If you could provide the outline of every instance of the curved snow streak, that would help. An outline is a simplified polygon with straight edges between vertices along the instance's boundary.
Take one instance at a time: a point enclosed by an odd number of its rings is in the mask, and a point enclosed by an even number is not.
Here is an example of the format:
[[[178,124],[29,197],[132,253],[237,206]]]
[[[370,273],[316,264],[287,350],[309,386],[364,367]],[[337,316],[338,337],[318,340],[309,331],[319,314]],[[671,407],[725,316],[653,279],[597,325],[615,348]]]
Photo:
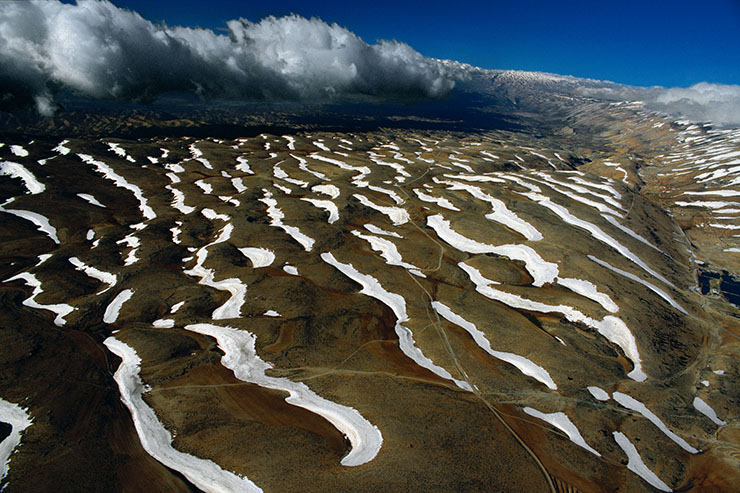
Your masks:
[[[613,186],[600,183],[596,183],[585,180],[578,176],[569,176],[568,179],[576,183],[589,187],[600,189],[605,191],[612,195],[615,200],[619,200],[623,197]]]
[[[378,165],[390,167],[396,171],[401,175],[401,180],[406,179],[403,177],[411,177],[411,175],[406,171],[404,166],[400,164],[391,162],[384,161],[380,158],[386,157],[368,150],[369,159]],[[400,156],[400,154],[396,153],[397,156]],[[397,157],[395,159],[399,159]]]
[[[295,138],[291,136],[287,135],[286,135],[281,136],[286,140],[287,140],[287,146],[289,150],[295,150]]]
[[[89,266],[85,264],[76,257],[72,257],[68,260],[77,270],[81,271],[90,277],[109,285],[104,290],[97,293],[98,294],[102,294],[114,286],[117,281],[117,275],[102,271],[94,267]]]
[[[58,238],[56,229],[52,226],[47,218],[40,214],[30,211],[14,209],[6,209],[0,205],[0,211],[2,211],[20,217],[29,221],[36,225],[39,230],[51,238],[56,244],[61,244]]]
[[[319,396],[303,383],[281,378],[266,376],[265,371],[272,368],[271,364],[262,360],[257,354],[255,348],[256,337],[250,332],[229,327],[223,327],[210,324],[190,324],[185,329],[215,338],[220,348],[224,353],[221,360],[223,366],[233,371],[237,379],[264,387],[287,392],[291,395],[284,400],[288,403],[308,410],[323,417],[345,435],[352,445],[351,451],[340,461],[343,466],[358,466],[374,459],[382,446],[383,438],[380,430],[369,422],[355,409],[332,402]]]
[[[449,190],[462,190],[467,192],[474,197],[490,204],[493,210],[491,213],[485,215],[486,218],[499,223],[522,235],[526,239],[532,241],[537,241],[542,240],[543,236],[537,229],[528,222],[520,218],[505,205],[503,201],[495,198],[484,192],[479,187],[452,181],[435,179],[434,181],[438,183],[447,185]]]
[[[696,454],[700,451],[690,445],[683,439],[667,428],[667,426],[651,411],[641,402],[626,394],[619,392],[613,392],[612,396],[614,400],[624,407],[639,413],[651,422],[673,441],[686,451],[692,454]]]
[[[320,141],[313,141],[312,144],[314,145],[322,151],[331,152],[331,149],[330,149],[324,144]]]
[[[703,414],[718,426],[723,426],[727,425],[727,422],[719,419],[715,411],[707,403],[697,396],[693,401],[693,407]]]
[[[244,156],[240,156],[236,158],[237,162],[237,164],[235,168],[240,171],[244,172],[248,174],[254,174],[254,172],[250,167],[248,163],[248,159]]]
[[[395,227],[406,223],[410,220],[408,212],[405,209],[397,207],[383,206],[377,205],[369,200],[364,195],[358,194],[353,194],[353,197],[360,201],[361,204],[365,206],[373,209],[389,217]]]
[[[451,178],[464,181],[477,182],[502,183],[506,183],[506,181],[502,179],[489,176],[485,175],[460,175],[444,174],[443,176],[447,178]]]
[[[660,249],[651,243],[643,237],[632,230],[621,224],[614,216],[602,214],[602,217],[608,222],[620,230],[637,240],[661,253],[665,253]]]
[[[545,313],[562,313],[570,322],[580,322],[595,329],[610,342],[620,347],[628,359],[632,361],[634,369],[626,375],[636,381],[644,381],[647,377],[641,368],[641,360],[634,336],[622,320],[613,316],[607,316],[600,321],[590,318],[579,311],[567,305],[551,305],[527,299],[520,296],[496,289],[490,286],[495,283],[483,277],[477,270],[461,261],[458,266],[467,273],[479,293],[491,299],[498,301],[516,309],[522,309]]]
[[[322,193],[329,196],[333,199],[336,199],[340,194],[339,188],[333,185],[329,184],[322,184],[320,185],[316,185],[311,188],[311,190],[317,192]]]
[[[172,447],[172,436],[158,419],[153,409],[146,404],[142,397],[144,386],[139,375],[141,360],[133,348],[113,337],[109,337],[103,342],[110,351],[121,358],[121,363],[114,375],[114,379],[118,385],[122,401],[130,411],[140,442],[147,453],[164,465],[180,472],[191,482],[199,488],[208,492],[258,492],[262,490],[245,477],[240,477],[233,473],[222,469],[212,461],[200,458],[178,451]]]
[[[106,208],[106,206],[99,202],[93,195],[89,194],[82,193],[78,193],[77,196],[91,204],[102,208]]]
[[[612,313],[615,313],[619,311],[619,307],[607,294],[598,292],[597,286],[588,281],[579,279],[558,277],[557,283],[569,289],[574,292],[599,303],[603,308]]]
[[[537,380],[553,390],[557,390],[557,386],[549,374],[545,369],[522,356],[513,353],[498,351],[492,349],[490,342],[482,331],[479,330],[476,325],[466,320],[462,317],[453,312],[450,308],[438,301],[433,301],[432,305],[436,312],[448,321],[466,330],[473,338],[479,347],[495,358],[506,362],[514,366],[522,373]]]
[[[238,248],[238,250],[250,260],[254,268],[266,267],[272,264],[275,259],[275,254],[271,251],[266,249],[255,247]]]
[[[193,142],[189,147],[192,157],[192,159],[199,161],[205,167],[208,169],[214,169],[210,163],[207,159],[203,158],[203,152],[196,148]]]
[[[9,161],[0,162],[0,176],[9,176],[12,178],[17,178],[22,180],[29,194],[35,194],[42,193],[45,189],[45,185],[38,181],[34,174],[22,165],[21,164]]]
[[[24,280],[27,286],[33,287],[33,291],[30,297],[23,301],[23,305],[33,308],[47,310],[51,311],[57,315],[54,321],[55,325],[60,326],[64,326],[66,322],[63,318],[77,308],[67,304],[53,304],[47,305],[38,303],[34,298],[43,292],[40,281],[36,278],[34,274],[24,272],[5,280],[5,282],[13,281],[20,279]]]
[[[688,314],[688,312],[676,302],[665,292],[651,283],[642,279],[631,273],[610,265],[610,264],[591,255],[586,256],[594,262],[608,269],[643,285],[661,297],[672,306],[684,314]]]
[[[406,310],[405,299],[400,295],[386,291],[377,279],[369,275],[361,273],[351,264],[345,264],[336,260],[331,252],[321,253],[322,260],[338,269],[342,273],[362,286],[361,293],[374,298],[380,301],[392,309],[396,317],[395,331],[399,338],[399,347],[404,354],[421,367],[425,368],[445,379],[452,381],[459,387],[468,391],[473,391],[467,382],[455,379],[451,375],[447,370],[434,364],[416,345],[411,330],[401,324],[409,320]]]
[[[115,323],[118,318],[121,306],[133,296],[134,292],[132,289],[127,289],[120,292],[109,304],[106,308],[104,313],[103,320],[106,324]]]
[[[225,302],[222,306],[214,310],[212,318],[216,320],[234,318],[240,317],[241,308],[245,301],[245,296],[247,287],[239,278],[231,278],[218,281],[214,281],[214,270],[203,267],[208,255],[208,248],[213,245],[227,241],[230,237],[233,230],[233,225],[229,223],[222,229],[218,238],[212,242],[200,248],[196,253],[196,265],[188,270],[184,270],[184,274],[200,277],[199,284],[211,287],[223,291],[228,291],[231,295],[230,299]]]
[[[78,157],[87,164],[93,165],[99,173],[103,174],[104,178],[113,181],[115,186],[123,188],[132,192],[139,202],[139,208],[145,218],[150,220],[157,217],[153,209],[147,205],[147,199],[143,196],[143,192],[138,186],[131,184],[124,178],[118,174],[108,165],[101,161],[95,160],[92,156],[84,154],[78,154]]]
[[[526,407],[522,409],[526,414],[542,420],[557,428],[566,434],[572,442],[599,457],[601,457],[600,453],[587,444],[577,428],[565,413],[561,412],[549,413],[544,413],[530,407]]]
[[[636,448],[623,433],[614,431],[613,436],[616,442],[628,457],[628,461],[627,468],[639,476],[652,486],[660,491],[669,492],[673,491],[663,481],[644,464]]]
[[[126,244],[129,248],[133,248],[129,252],[127,256],[124,260],[124,265],[129,266],[135,263],[139,260],[136,256],[136,253],[140,244],[140,240],[136,237],[131,234],[116,242],[118,244]]]
[[[194,183],[195,185],[202,189],[205,194],[210,194],[214,191],[212,185],[206,182],[202,179],[198,180],[197,179]]]
[[[592,223],[578,218],[572,214],[564,207],[554,203],[547,197],[540,194],[530,192],[521,194],[549,209],[564,221],[589,232],[594,238],[611,247],[623,256],[637,265],[651,275],[668,285],[674,287],[673,284],[646,264],[638,257],[625,247]]]
[[[622,217],[620,213],[618,213],[611,208],[600,203],[591,200],[581,195],[573,194],[559,187],[564,187],[572,190],[580,194],[586,194],[591,195],[600,199],[606,203],[614,207],[623,211],[625,210],[621,203],[614,199],[612,196],[599,193],[580,185],[557,180],[550,174],[539,172],[533,172],[533,174],[542,178],[547,181],[544,182],[530,178],[539,183],[545,184],[554,190],[569,197],[592,207],[596,208],[601,212],[605,212]],[[582,179],[580,182],[589,183]]]
[[[2,464],[2,472],[0,475],[0,480],[4,479],[8,472],[11,458],[11,453],[21,444],[21,433],[32,424],[32,418],[26,409],[24,409],[17,404],[12,403],[0,398],[0,422],[11,424],[11,429],[10,433],[0,444],[0,464]]]
[[[354,230],[353,229],[352,234],[367,241],[374,251],[378,251],[385,260],[388,265],[399,266],[405,268],[415,275],[425,278],[426,277],[417,266],[404,262],[401,255],[398,251],[396,245],[390,241],[385,239],[370,235],[366,235]]]
[[[419,199],[425,202],[434,203],[441,207],[454,211],[461,211],[457,207],[445,198],[441,197],[437,197],[426,194],[420,189],[413,189],[414,193],[416,194]]]
[[[405,200],[396,193],[391,190],[373,185],[368,186],[369,189],[389,196],[397,205],[401,205],[405,203]],[[355,184],[359,186],[356,182]],[[365,183],[367,182],[362,182]]]
[[[109,145],[109,150],[113,152],[120,157],[126,159],[130,162],[136,162],[135,159],[130,156],[128,156],[126,151],[119,145],[121,144],[111,142],[107,142],[108,147]]]
[[[267,212],[271,220],[271,225],[282,229],[302,246],[307,251],[311,251],[315,240],[304,234],[297,227],[287,225],[282,222],[284,215],[281,209],[277,208],[277,201],[272,198],[272,193],[265,189],[263,189],[264,197],[258,200],[268,205]]]
[[[295,179],[290,177],[290,175],[281,168],[279,167],[279,163],[273,166],[273,174],[276,178],[284,180],[288,182],[304,188],[308,187],[308,182],[301,180]]]
[[[372,233],[386,236],[390,236],[398,238],[404,238],[397,233],[389,231],[384,230],[370,223],[364,225],[365,229],[366,229]]]
[[[312,170],[307,167],[307,161],[300,157],[290,153],[290,156],[297,160],[299,169],[300,169],[322,180],[330,181],[328,177],[322,173]]]
[[[358,179],[358,176],[367,175],[371,173],[371,169],[366,166],[361,166],[359,167],[350,165],[342,161],[333,159],[331,158],[325,157],[317,153],[313,153],[308,156],[313,159],[321,161],[335,165],[342,169],[353,171],[356,171],[361,174],[352,179]]]
[[[301,198],[301,200],[305,201],[310,203],[316,207],[326,210],[329,214],[328,223],[331,224],[335,222],[339,219],[339,212],[337,207],[335,203],[329,200],[323,200],[308,198]]]
[[[477,242],[458,233],[450,227],[450,222],[441,215],[427,216],[427,225],[434,229],[437,234],[442,240],[461,251],[474,254],[491,253],[507,257],[513,260],[520,260],[524,262],[527,270],[533,277],[533,285],[538,287],[555,281],[559,272],[557,264],[545,261],[539,254],[530,247],[525,245],[514,245],[510,244],[498,246]]]

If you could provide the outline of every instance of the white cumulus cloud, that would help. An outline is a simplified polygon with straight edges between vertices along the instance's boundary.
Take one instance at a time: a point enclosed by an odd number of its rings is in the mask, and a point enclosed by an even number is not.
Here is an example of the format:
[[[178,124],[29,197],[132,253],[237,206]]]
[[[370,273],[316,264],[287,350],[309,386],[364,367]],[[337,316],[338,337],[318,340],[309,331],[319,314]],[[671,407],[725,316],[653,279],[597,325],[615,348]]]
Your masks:
[[[465,74],[449,65],[423,56],[404,43],[390,41],[368,44],[346,28],[317,19],[308,19],[294,15],[279,18],[268,17],[257,23],[242,19],[228,21],[225,35],[207,29],[166,26],[152,23],[133,12],[119,8],[106,0],[79,0],[76,5],[62,3],[57,0],[30,0],[22,2],[0,2],[0,105],[8,106],[34,103],[40,112],[48,114],[54,110],[54,94],[65,91],[92,98],[148,101],[167,91],[187,91],[207,98],[319,100],[367,98],[440,97],[446,95]]]

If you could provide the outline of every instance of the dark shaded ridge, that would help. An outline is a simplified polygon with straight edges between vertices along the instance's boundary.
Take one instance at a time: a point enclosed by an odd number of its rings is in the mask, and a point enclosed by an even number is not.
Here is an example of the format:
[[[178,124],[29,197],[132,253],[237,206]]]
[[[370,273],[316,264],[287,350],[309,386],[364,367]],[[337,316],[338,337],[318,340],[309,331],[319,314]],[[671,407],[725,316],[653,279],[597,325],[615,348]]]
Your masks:
[[[352,132],[376,131],[385,128],[477,132],[495,130],[520,131],[533,122],[524,122],[520,117],[509,114],[503,109],[493,110],[487,96],[466,92],[456,92],[445,100],[420,102],[412,104],[358,102],[354,103],[279,103],[220,101],[203,102],[183,97],[166,97],[148,105],[137,103],[106,101],[91,101],[70,97],[62,100],[63,106],[52,118],[41,117],[30,111],[10,113],[0,111],[0,132],[9,137],[24,137],[98,138],[113,135],[119,138],[214,137],[225,139],[256,136],[262,133],[281,134],[292,134],[303,131]]]

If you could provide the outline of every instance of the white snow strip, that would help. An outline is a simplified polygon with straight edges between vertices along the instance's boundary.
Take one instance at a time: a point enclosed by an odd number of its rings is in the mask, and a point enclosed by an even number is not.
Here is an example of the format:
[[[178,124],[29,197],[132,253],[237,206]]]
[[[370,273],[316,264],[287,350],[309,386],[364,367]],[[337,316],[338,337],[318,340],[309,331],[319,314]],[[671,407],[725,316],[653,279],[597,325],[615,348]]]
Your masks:
[[[295,150],[295,138],[291,136],[287,135],[283,135],[282,137],[288,141],[287,144],[288,149],[291,150]]]
[[[374,459],[381,448],[383,439],[380,430],[369,422],[355,409],[332,402],[319,396],[303,383],[283,378],[270,377],[265,374],[267,370],[272,368],[271,364],[262,360],[257,354],[255,348],[256,337],[249,332],[229,327],[221,327],[210,324],[194,324],[185,326],[185,329],[215,338],[224,354],[220,362],[232,371],[237,379],[264,387],[287,392],[291,395],[285,399],[289,404],[304,408],[323,417],[347,437],[352,447],[348,454],[340,461],[343,466],[358,466]]]
[[[244,172],[248,174],[254,174],[254,172],[250,167],[248,163],[248,159],[244,156],[240,156],[236,158],[237,162],[236,169],[240,171]]]
[[[564,207],[554,203],[547,197],[536,193],[531,192],[521,194],[549,209],[564,221],[589,232],[594,238],[611,247],[623,256],[637,265],[645,271],[666,284],[673,287],[673,284],[664,277],[651,268],[632,252],[592,223],[578,218],[572,214]]]
[[[247,188],[243,183],[242,178],[238,177],[231,179],[231,182],[234,187],[237,191],[239,193],[241,193],[247,190]]]
[[[607,401],[611,398],[608,393],[599,387],[595,386],[588,386],[587,389],[592,396],[596,399],[600,401]]]
[[[302,198],[301,200],[305,201],[310,203],[316,207],[326,210],[329,214],[328,223],[331,224],[335,222],[339,219],[339,212],[337,207],[335,203],[330,200],[323,200],[308,198]]]
[[[740,196],[740,190],[731,190],[722,189],[718,190],[694,191],[685,192],[681,195],[716,195],[726,197],[733,197]]]
[[[610,342],[620,347],[628,359],[632,361],[634,368],[627,376],[637,381],[644,381],[647,377],[642,370],[641,361],[635,339],[633,334],[622,320],[613,316],[607,316],[600,321],[588,317],[581,312],[569,306],[563,305],[551,305],[527,299],[520,296],[493,288],[490,284],[497,284],[482,276],[478,270],[460,261],[457,265],[467,273],[479,293],[489,298],[500,302],[517,309],[522,309],[544,313],[562,313],[570,322],[580,322],[595,329]]]
[[[43,192],[45,189],[45,185],[38,181],[38,179],[26,168],[21,164],[9,161],[0,162],[0,176],[9,176],[13,178],[18,178],[22,180],[29,194],[37,194]]]
[[[210,208],[204,208],[201,212],[203,216],[210,220],[219,219],[228,223],[231,219],[228,215],[216,213],[216,211]]]
[[[313,153],[308,156],[314,159],[332,164],[346,170],[356,171],[360,173],[360,175],[367,175],[371,173],[371,169],[365,166],[358,167],[350,165],[342,161],[329,158],[321,155],[317,153]]]
[[[486,175],[459,175],[445,174],[444,177],[451,178],[458,180],[473,182],[506,183],[506,181],[502,179]]]
[[[740,206],[739,202],[713,201],[696,201],[692,202],[680,201],[676,201],[674,204],[681,207],[700,207],[714,209],[720,209],[725,207]]]
[[[182,301],[177,303],[171,307],[170,312],[172,314],[176,313],[185,303],[185,301]]]
[[[333,199],[336,199],[340,194],[340,190],[336,186],[329,184],[322,184],[320,185],[316,185],[311,188],[311,190],[317,192],[322,193],[329,196]]]
[[[592,300],[600,304],[603,308],[612,313],[615,313],[619,311],[619,307],[607,294],[598,292],[597,286],[588,281],[574,278],[565,278],[559,277],[556,282],[574,292]]]
[[[542,234],[528,222],[520,218],[506,206],[504,202],[491,196],[478,187],[453,181],[441,180],[435,179],[434,181],[438,183],[447,185],[449,190],[462,190],[467,192],[474,197],[490,204],[493,210],[491,213],[484,215],[488,219],[497,222],[524,236],[527,240],[534,241],[538,241],[543,238]]]
[[[104,312],[103,321],[108,324],[115,323],[118,318],[121,306],[133,296],[134,292],[132,289],[127,289],[122,291],[109,303]]]
[[[289,188],[276,183],[273,183],[273,186],[286,194],[291,194],[292,192],[293,191]]]
[[[0,398],[0,422],[8,423],[11,427],[10,433],[0,444],[0,464],[2,464],[2,472],[0,475],[0,481],[6,477],[9,469],[11,459],[11,455],[21,443],[21,433],[32,424],[32,418],[27,409],[22,408],[20,405],[12,403]]]
[[[109,337],[104,342],[107,348],[123,360],[113,376],[120,390],[122,401],[130,411],[142,446],[150,455],[164,465],[181,473],[198,488],[207,492],[260,492],[263,491],[248,479],[222,469],[214,462],[177,451],[172,446],[172,436],[158,419],[153,409],[146,404],[142,397],[145,388],[139,376],[141,360],[133,348],[113,337]]]
[[[644,280],[633,274],[613,266],[589,254],[588,258],[598,264],[608,269],[643,285],[661,297],[672,306],[686,315],[688,312],[676,302],[675,302],[671,296],[661,289],[649,282]]]
[[[268,206],[267,211],[268,214],[271,219],[271,225],[282,229],[295,240],[304,247],[305,251],[311,251],[315,240],[301,232],[297,227],[286,225],[282,222],[284,215],[282,211],[277,207],[277,201],[272,198],[272,193],[263,188],[264,197],[259,200]]]
[[[152,325],[157,328],[173,328],[175,324],[175,323],[174,319],[158,319],[153,322]]]
[[[614,400],[624,407],[639,413],[651,422],[673,441],[686,451],[692,454],[697,454],[699,451],[690,445],[682,438],[678,436],[670,430],[667,427],[659,418],[642,403],[628,395],[620,392],[614,392],[612,396]]]
[[[179,226],[182,224],[178,222],[178,226],[173,226],[175,227],[170,228],[170,230],[172,234],[172,239],[175,244],[181,244],[181,239],[180,241],[179,236],[182,232],[181,228]]]
[[[600,453],[587,444],[577,428],[565,413],[561,412],[549,413],[544,413],[530,407],[526,407],[522,409],[526,414],[542,420],[565,433],[572,442],[599,457],[601,457]]]
[[[654,249],[659,252],[664,253],[664,252],[640,235],[636,233],[631,229],[626,227],[619,222],[616,218],[610,215],[602,214],[602,217],[610,223],[625,233],[646,245]]]
[[[328,177],[322,173],[312,170],[307,167],[307,161],[300,157],[290,153],[290,156],[297,160],[299,169],[300,169],[322,180],[329,181]],[[316,188],[315,186],[311,189]],[[326,185],[329,186],[331,185]]]
[[[372,202],[363,195],[359,194],[355,194],[352,196],[359,200],[362,205],[369,207],[389,217],[395,227],[406,223],[409,221],[409,217],[408,213],[405,209],[397,207],[381,206]]]
[[[43,292],[41,282],[36,278],[34,274],[24,272],[5,280],[8,282],[20,279],[24,280],[27,286],[32,287],[33,291],[30,297],[23,301],[22,304],[31,308],[40,309],[51,311],[56,314],[54,322],[56,326],[64,326],[66,322],[63,317],[77,309],[67,304],[54,304],[48,305],[38,303],[34,298]]]
[[[205,194],[211,194],[213,190],[213,188],[211,184],[207,183],[202,179],[194,182],[198,187],[202,189]]]
[[[304,181],[291,178],[283,169],[279,167],[279,163],[273,166],[273,174],[276,178],[281,179],[304,188],[308,186],[308,183]]]
[[[362,233],[353,230],[352,234],[365,240],[368,242],[373,250],[379,252],[388,265],[404,267],[403,268],[416,271],[419,277],[427,277],[422,273],[420,272],[420,268],[414,265],[404,262],[401,255],[398,251],[396,245],[390,241],[376,236],[362,234]]]
[[[11,145],[10,148],[11,152],[15,155],[19,157],[26,157],[29,155],[28,151],[24,149],[21,145]]]
[[[441,197],[437,197],[426,194],[420,189],[412,189],[419,198],[421,200],[425,202],[434,203],[441,207],[451,210],[456,211],[461,211],[451,203],[448,199]]]
[[[660,491],[669,492],[673,491],[644,464],[636,448],[623,433],[614,431],[613,436],[616,442],[628,457],[628,461],[627,468],[639,476],[652,486]]]
[[[503,256],[513,260],[520,260],[524,262],[527,270],[533,278],[533,285],[538,287],[555,281],[559,273],[557,264],[545,261],[539,254],[530,247],[525,245],[516,245],[510,244],[498,246],[482,243],[459,234],[450,227],[450,222],[440,215],[427,216],[427,225],[434,229],[437,234],[442,240],[461,251],[475,254],[492,253]]]
[[[93,229],[89,229],[86,235],[86,240],[90,241],[94,239],[95,235],[95,231]]]
[[[56,146],[56,147],[51,150],[62,155],[66,155],[70,153],[71,149],[65,146],[70,141],[66,139],[62,141]]]
[[[70,257],[69,262],[78,270],[90,277],[100,281],[108,285],[108,287],[102,291],[101,291],[96,294],[102,294],[114,286],[117,281],[117,276],[114,274],[106,272],[85,264],[76,257]]]
[[[209,161],[201,156],[203,156],[202,151],[195,147],[194,143],[189,146],[189,149],[194,160],[200,161],[202,165],[208,169],[213,169],[213,168]]]
[[[523,374],[533,378],[542,383],[552,390],[556,390],[557,386],[549,374],[545,369],[522,356],[513,353],[497,351],[492,348],[490,342],[482,331],[477,328],[475,324],[471,323],[452,311],[450,308],[438,301],[433,301],[432,305],[436,312],[448,321],[466,330],[473,338],[479,347],[495,358],[506,362],[514,366]]]
[[[399,346],[403,353],[418,365],[431,371],[444,379],[451,380],[459,387],[465,390],[472,391],[470,385],[464,381],[454,379],[447,370],[434,364],[416,345],[411,330],[401,324],[409,320],[406,310],[405,299],[400,295],[386,291],[377,279],[369,275],[361,273],[351,264],[345,264],[336,260],[331,252],[321,253],[322,260],[338,269],[342,273],[362,286],[361,293],[374,298],[385,304],[392,309],[396,317],[395,331],[399,338]]]
[[[283,271],[291,275],[298,276],[300,275],[298,269],[294,266],[287,264],[283,266]]]
[[[319,141],[314,141],[313,144],[321,150],[324,151],[331,152],[331,151],[326,145]]]
[[[275,317],[281,317],[281,314],[274,310],[268,310],[262,314],[264,315],[262,316]]]
[[[372,233],[400,238],[404,238],[397,233],[385,230],[378,227],[370,223],[364,225],[365,229],[366,229]]]
[[[266,267],[272,264],[275,259],[275,254],[271,251],[263,248],[251,247],[246,247],[237,249],[250,260],[254,268]]]
[[[707,417],[718,426],[723,426],[727,425],[727,422],[719,419],[714,409],[710,407],[707,403],[697,396],[693,401],[693,407],[703,414]]]
[[[29,221],[36,225],[39,230],[49,236],[56,244],[60,243],[58,238],[56,229],[51,225],[48,219],[42,215],[35,212],[13,209],[6,209],[0,206],[0,211],[2,211],[20,217]]]
[[[78,154],[81,160],[87,164],[95,166],[96,170],[100,173],[107,179],[112,180],[117,187],[124,188],[132,192],[140,203],[139,207],[144,217],[150,220],[157,217],[153,209],[147,205],[147,199],[143,196],[143,192],[138,186],[131,184],[124,178],[116,173],[110,166],[103,162],[93,159],[92,156],[84,154]]]
[[[206,268],[203,265],[207,259],[209,246],[228,241],[233,230],[233,225],[229,222],[221,231],[218,238],[212,242],[198,249],[196,253],[196,265],[190,269],[184,271],[185,274],[200,277],[199,284],[205,285],[223,291],[227,291],[232,295],[223,305],[213,311],[212,318],[216,320],[225,319],[236,318],[240,317],[241,308],[244,304],[247,287],[239,278],[230,278],[219,281],[214,281],[214,270]]]
[[[99,202],[93,195],[82,193],[78,193],[77,196],[91,204],[102,208],[106,208],[106,206]]]

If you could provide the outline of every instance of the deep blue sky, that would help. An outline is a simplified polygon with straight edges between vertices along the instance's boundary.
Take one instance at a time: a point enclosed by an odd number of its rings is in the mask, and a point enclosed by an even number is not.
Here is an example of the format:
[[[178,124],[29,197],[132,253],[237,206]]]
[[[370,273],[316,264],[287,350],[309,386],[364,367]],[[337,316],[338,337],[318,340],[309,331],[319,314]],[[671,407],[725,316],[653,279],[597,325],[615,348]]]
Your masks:
[[[255,22],[270,14],[279,16],[294,13],[340,24],[372,43],[379,39],[396,39],[407,43],[426,56],[454,59],[483,67],[543,71],[606,80],[635,85],[687,86],[702,81],[740,85],[740,0],[678,0],[564,1],[550,0],[470,1],[462,0],[392,1],[380,0],[364,3],[347,0],[313,1],[181,0],[112,0],[116,5],[134,10],[149,20],[166,22],[170,25],[197,26],[214,29],[224,28],[227,20],[242,17]]]

